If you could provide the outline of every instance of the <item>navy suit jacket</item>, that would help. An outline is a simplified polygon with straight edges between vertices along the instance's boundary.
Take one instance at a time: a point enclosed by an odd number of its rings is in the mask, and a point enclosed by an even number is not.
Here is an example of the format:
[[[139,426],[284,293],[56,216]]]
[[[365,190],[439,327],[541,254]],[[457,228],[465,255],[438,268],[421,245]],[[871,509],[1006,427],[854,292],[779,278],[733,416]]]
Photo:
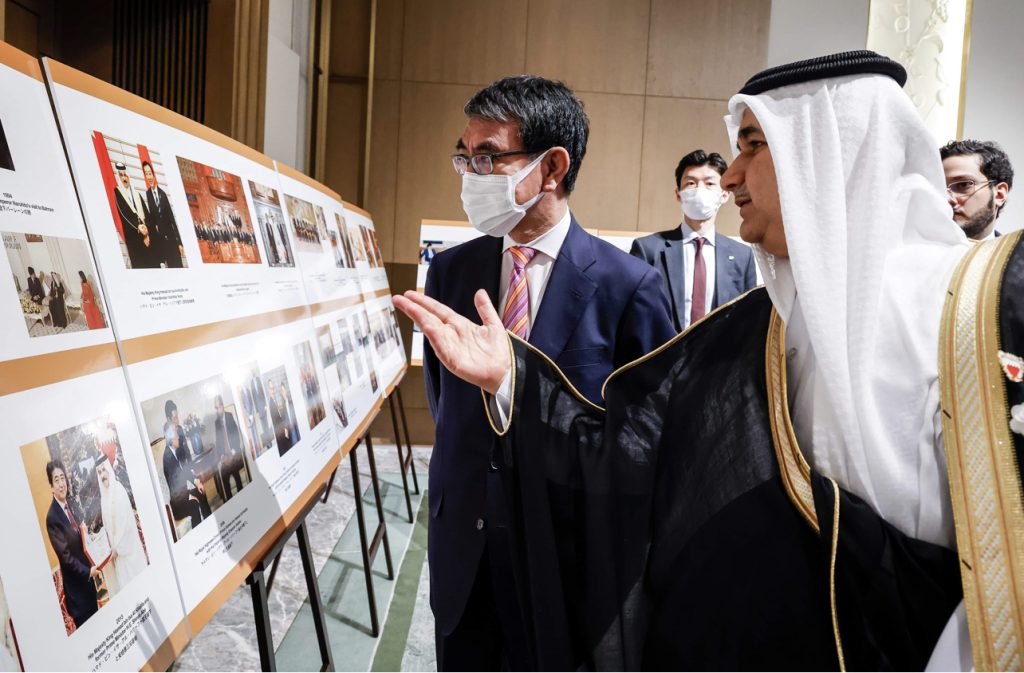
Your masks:
[[[683,330],[686,287],[684,269],[685,264],[683,236],[681,227],[634,239],[630,254],[645,261],[659,270],[662,276],[664,292],[671,305],[672,317],[677,332]],[[728,302],[757,285],[755,264],[751,248],[718,233],[715,237],[715,290],[710,310]]]
[[[610,372],[659,346],[675,335],[657,271],[584,231],[574,219],[551,273],[529,341],[555,361],[577,389],[590,400],[602,405],[601,387]],[[431,572],[431,603],[440,633],[450,634],[458,624],[477,571],[487,535],[477,525],[481,519],[486,527],[501,517],[499,498],[487,490],[492,448],[497,446],[495,435],[487,421],[480,389],[459,379],[442,366],[427,341],[424,350],[424,368],[428,400],[437,430],[429,469],[430,519],[428,548]],[[480,323],[472,298],[478,289],[485,289],[497,307],[503,239],[485,235],[437,254],[429,266],[425,292],[475,322]]]
[[[90,575],[91,565],[85,553],[80,531],[73,526],[55,499],[52,499],[46,518],[46,524],[49,540],[59,562],[67,610],[79,628],[98,608],[96,587]]]

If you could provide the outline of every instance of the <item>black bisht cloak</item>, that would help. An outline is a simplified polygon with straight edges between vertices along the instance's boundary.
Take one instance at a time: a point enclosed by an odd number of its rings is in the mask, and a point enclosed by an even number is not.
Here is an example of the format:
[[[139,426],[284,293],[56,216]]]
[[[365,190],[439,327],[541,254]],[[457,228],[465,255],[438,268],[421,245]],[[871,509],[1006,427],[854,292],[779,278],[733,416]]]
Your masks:
[[[511,423],[496,447],[517,589],[527,629],[531,659],[539,669],[672,670],[774,669],[835,670],[843,664],[850,670],[922,670],[941,631],[962,596],[957,561],[953,551],[907,537],[880,518],[866,503],[804,466],[802,500],[800,471],[776,449],[788,440],[794,446],[783,387],[770,398],[771,367],[785,381],[782,332],[766,291],[761,288],[718,310],[651,355],[616,372],[605,384],[606,411],[587,402],[544,355],[512,337],[514,363]]]

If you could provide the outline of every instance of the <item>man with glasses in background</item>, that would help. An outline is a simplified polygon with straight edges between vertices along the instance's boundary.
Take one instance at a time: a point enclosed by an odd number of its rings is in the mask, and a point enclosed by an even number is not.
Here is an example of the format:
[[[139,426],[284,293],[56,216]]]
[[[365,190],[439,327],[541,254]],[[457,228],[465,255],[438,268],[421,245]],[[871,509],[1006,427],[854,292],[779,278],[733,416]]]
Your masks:
[[[675,335],[658,270],[585,232],[572,214],[568,204],[586,148],[590,124],[579,100],[564,84],[538,77],[521,76],[502,79],[477,92],[465,105],[466,125],[451,161],[462,180],[462,202],[469,221],[484,236],[438,253],[429,266],[425,293],[472,320],[478,320],[477,303],[492,303],[507,330],[537,347],[562,369],[580,395],[596,405],[602,405],[601,385],[614,369],[646,354]],[[500,446],[487,418],[478,387],[465,382],[443,366],[428,343],[423,356],[427,396],[437,429],[430,467],[429,562],[439,670],[529,670],[537,668],[538,653],[532,652],[527,634],[534,621],[520,609],[507,534],[509,508],[498,477]],[[614,222],[600,222],[600,227],[621,228]]]
[[[940,149],[945,175],[948,201],[953,209],[953,218],[969,238],[979,242],[1001,235],[995,228],[996,221],[1004,207],[1013,183],[1013,169],[1008,157],[995,142],[966,139],[961,141],[951,141]]]

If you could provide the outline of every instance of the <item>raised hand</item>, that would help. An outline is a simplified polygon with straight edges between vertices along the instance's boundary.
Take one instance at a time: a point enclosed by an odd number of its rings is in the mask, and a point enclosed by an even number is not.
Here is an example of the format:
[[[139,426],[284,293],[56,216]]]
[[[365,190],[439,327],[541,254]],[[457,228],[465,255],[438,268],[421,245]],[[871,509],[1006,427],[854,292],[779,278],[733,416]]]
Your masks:
[[[497,391],[504,376],[511,369],[511,357],[505,329],[485,290],[478,290],[474,297],[474,302],[483,324],[477,325],[441,303],[418,292],[410,291],[401,296],[393,296],[393,303],[416,323],[430,342],[440,361],[456,376],[493,394]]]

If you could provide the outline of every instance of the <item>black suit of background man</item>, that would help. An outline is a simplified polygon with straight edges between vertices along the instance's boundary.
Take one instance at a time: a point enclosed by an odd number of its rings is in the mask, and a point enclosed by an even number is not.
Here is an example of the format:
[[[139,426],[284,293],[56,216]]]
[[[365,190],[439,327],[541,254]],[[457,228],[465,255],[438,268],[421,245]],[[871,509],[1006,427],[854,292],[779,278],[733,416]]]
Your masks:
[[[146,190],[147,223],[151,235],[157,242],[158,258],[170,268],[183,268],[180,251],[181,240],[167,194],[159,185]]]
[[[232,413],[224,411],[222,406],[218,409],[223,412],[223,416],[219,415],[215,422],[216,445],[225,492],[225,500],[231,496],[230,482],[233,478],[236,485],[236,493],[241,491],[243,487],[241,472],[244,466],[241,437],[237,423]]]
[[[32,301],[40,305],[45,295],[41,281],[36,275],[29,275],[27,279],[28,294]]]
[[[206,496],[196,488],[189,486],[188,482],[198,483],[198,479],[191,467],[191,458],[185,445],[180,428],[176,428],[173,437],[176,447],[170,442],[166,443],[163,458],[163,470],[170,496],[169,503],[175,519],[190,518],[192,527],[197,527],[203,519],[212,515]]]
[[[98,609],[96,586],[91,576],[91,564],[85,553],[80,531],[77,525],[73,525],[68,515],[62,508],[56,499],[53,499],[46,517],[46,525],[50,544],[58,558],[64,591],[67,610],[77,627],[81,627]],[[76,522],[81,519],[72,512]],[[72,506],[66,500],[67,507]]]

